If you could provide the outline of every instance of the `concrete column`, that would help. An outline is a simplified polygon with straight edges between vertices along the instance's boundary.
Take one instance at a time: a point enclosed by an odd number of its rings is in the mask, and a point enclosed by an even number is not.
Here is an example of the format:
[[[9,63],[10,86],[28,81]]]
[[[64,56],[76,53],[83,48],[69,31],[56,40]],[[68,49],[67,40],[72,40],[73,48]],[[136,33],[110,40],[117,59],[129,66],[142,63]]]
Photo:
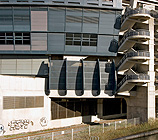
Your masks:
[[[132,8],[134,8],[132,9],[137,8],[137,4],[138,0],[130,0],[131,9]]]
[[[149,69],[148,73],[150,77],[150,82],[148,84],[148,92],[147,94],[148,98],[147,96],[148,110],[148,119],[151,118],[155,118],[155,87],[154,83],[155,79],[154,62],[154,18],[151,18],[149,21],[149,29],[150,33],[149,48],[150,56],[149,65]]]
[[[3,107],[3,101],[2,90],[0,90],[0,115],[1,113],[0,118],[0,124],[2,124],[2,117],[3,113],[2,115]]]
[[[103,117],[103,99],[98,99],[97,102],[97,113],[99,118]]]

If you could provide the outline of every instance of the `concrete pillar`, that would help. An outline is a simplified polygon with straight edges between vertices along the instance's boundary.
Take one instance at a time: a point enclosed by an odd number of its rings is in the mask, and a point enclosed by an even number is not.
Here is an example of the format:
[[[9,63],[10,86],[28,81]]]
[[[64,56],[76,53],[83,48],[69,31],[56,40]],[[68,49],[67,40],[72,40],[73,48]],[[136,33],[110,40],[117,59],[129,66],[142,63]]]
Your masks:
[[[2,117],[3,105],[3,101],[2,90],[0,90],[0,115],[1,113],[0,118],[0,124],[2,124]]]
[[[128,98],[126,98],[127,106],[127,117],[128,119],[135,118],[139,117],[142,122],[148,121],[147,120],[147,87],[139,86],[138,86],[136,91],[136,95],[135,96],[131,96]]]
[[[131,9],[132,8],[134,8],[132,9],[137,8],[137,4],[138,0],[130,0]]]
[[[147,99],[148,107],[148,119],[151,118],[155,118],[155,87],[154,83],[155,79],[154,62],[154,18],[151,18],[149,21],[149,29],[150,33],[149,48],[150,56],[149,65],[149,69],[148,73],[150,77],[150,82],[148,84],[148,95],[147,93],[148,97]]]
[[[103,117],[103,99],[98,99],[97,102],[97,113],[99,118]]]

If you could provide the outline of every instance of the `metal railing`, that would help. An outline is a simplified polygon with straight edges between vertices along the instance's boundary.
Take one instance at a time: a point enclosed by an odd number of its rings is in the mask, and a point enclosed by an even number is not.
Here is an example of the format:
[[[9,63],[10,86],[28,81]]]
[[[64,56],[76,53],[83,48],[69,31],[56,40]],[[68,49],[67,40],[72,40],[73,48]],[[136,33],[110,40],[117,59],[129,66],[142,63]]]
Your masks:
[[[122,80],[117,86],[117,90],[118,89],[128,80],[150,80],[150,76],[146,74],[141,74],[137,75],[126,75]]]
[[[122,15],[121,21],[121,25],[127,17],[135,14],[149,14],[150,16],[150,11],[146,9],[139,8],[135,9],[129,9],[128,7],[128,11],[127,9],[124,15]]]
[[[96,139],[96,140],[100,137],[96,135],[100,134],[99,133],[103,134],[104,133],[108,133],[110,131],[114,131],[118,129],[125,128],[126,128],[140,124],[140,118],[131,118],[133,119],[128,119],[113,121],[106,122],[95,124],[97,125],[87,125],[80,127],[70,128],[60,131],[44,132],[41,134],[36,134],[27,136],[23,136],[16,138],[9,138],[6,140],[11,140],[9,139],[16,140],[64,140],[72,140],[85,139],[89,139],[93,140]]]
[[[146,36],[150,36],[150,32],[148,30],[142,29],[139,29],[135,30],[130,30],[126,32],[123,36],[123,37],[120,41],[118,45],[120,47],[125,40],[127,38],[132,36],[136,36],[140,35],[143,36],[141,35]]]
[[[132,52],[126,53],[120,61],[117,66],[117,70],[119,68],[121,64],[125,61],[126,58],[130,57],[139,56],[146,57],[150,57],[150,52],[146,51],[140,51],[136,52]]]

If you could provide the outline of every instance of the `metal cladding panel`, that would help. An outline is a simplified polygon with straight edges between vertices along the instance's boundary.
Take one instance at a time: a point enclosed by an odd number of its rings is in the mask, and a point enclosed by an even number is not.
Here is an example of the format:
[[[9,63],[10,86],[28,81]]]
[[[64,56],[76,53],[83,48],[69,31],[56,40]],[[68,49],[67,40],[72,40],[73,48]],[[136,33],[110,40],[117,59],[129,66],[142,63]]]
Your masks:
[[[62,33],[49,33],[48,36],[48,51],[53,52],[51,51],[64,52],[65,39],[65,35]]]
[[[93,52],[97,52],[97,47],[93,46],[82,46],[82,52],[89,52],[87,53]]]
[[[83,32],[94,33],[98,33],[98,29],[99,19],[99,10],[89,9],[84,9],[83,12]]]
[[[25,8],[27,7],[19,8],[15,7],[14,10],[14,30],[17,31],[30,31],[30,11],[29,7]]]
[[[115,56],[117,52],[117,42],[116,38],[115,40],[113,36],[101,35],[99,35],[98,40],[98,45],[97,52],[100,53],[104,53],[106,55],[111,55]]]
[[[30,45],[15,45],[15,50],[18,51],[18,50],[25,51],[27,50],[30,51]]]
[[[71,90],[75,89],[77,90],[81,90],[83,89],[82,82],[83,81],[82,74],[82,69],[81,65],[82,66],[81,62],[72,61],[68,61],[67,64],[67,83],[68,81],[67,88],[69,89],[73,89]]]
[[[73,53],[74,52],[80,52],[81,48],[81,46],[68,46],[68,44],[65,48],[65,52]]]
[[[12,7],[0,7],[0,31],[12,31],[13,29],[13,16]]]
[[[51,8],[50,6],[49,10],[48,19],[48,29],[49,31],[58,32],[64,32],[65,28],[64,30],[65,26],[65,8],[59,8],[61,7],[56,8],[56,7]]]
[[[105,12],[105,10],[101,10],[100,12],[99,27],[99,33],[102,34],[113,34],[114,30],[115,18],[115,11],[106,10]]]
[[[17,69],[17,73],[20,74],[25,74],[23,73],[27,74],[31,73],[31,58],[30,60],[28,59],[23,59],[25,60],[20,59],[18,60],[17,58],[17,63],[16,64],[17,68],[15,69]],[[25,65],[24,66],[24,64],[25,64]]]
[[[0,50],[6,51],[13,50],[14,50],[14,46],[12,45],[0,45]]]
[[[35,51],[41,51],[39,50],[47,51],[47,33],[31,33],[31,38],[32,50]]]
[[[71,32],[81,32],[82,28],[82,9],[76,8],[67,8],[66,11],[66,31]]]
[[[116,11],[115,18],[114,30],[114,34],[117,35],[119,35],[119,33],[121,26],[121,19],[122,15],[121,11]]]
[[[31,11],[31,31],[47,31],[47,11]]]
[[[99,61],[83,61],[83,63],[78,61],[57,60],[56,60],[51,60],[50,67],[50,76],[49,74],[50,81],[49,86],[50,90],[75,90],[77,95],[77,90],[81,92],[78,95],[79,96],[81,96],[82,91],[87,90],[92,90],[94,95],[98,95],[98,92],[96,91],[105,90],[115,90],[116,84],[115,66],[113,62],[112,63]]]
[[[0,62],[1,65],[0,70],[0,74],[8,74],[25,75],[34,75],[43,76],[48,75],[48,59],[44,58],[43,59],[23,58],[17,58],[16,56],[13,58],[8,59],[6,58],[2,58]]]

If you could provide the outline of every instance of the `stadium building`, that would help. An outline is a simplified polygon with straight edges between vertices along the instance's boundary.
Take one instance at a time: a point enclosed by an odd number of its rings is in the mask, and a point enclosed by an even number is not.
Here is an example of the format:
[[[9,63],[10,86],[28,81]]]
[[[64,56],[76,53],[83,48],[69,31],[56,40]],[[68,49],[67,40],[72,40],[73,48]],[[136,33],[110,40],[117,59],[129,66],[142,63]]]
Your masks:
[[[101,119],[124,118],[132,118],[139,117],[143,122],[156,117],[157,96],[157,72],[158,68],[157,59],[158,42],[157,38],[158,26],[157,1],[135,0],[128,1],[116,0],[2,0],[0,3],[0,96],[0,123],[5,133],[3,135],[13,134],[67,126],[97,121]]]

